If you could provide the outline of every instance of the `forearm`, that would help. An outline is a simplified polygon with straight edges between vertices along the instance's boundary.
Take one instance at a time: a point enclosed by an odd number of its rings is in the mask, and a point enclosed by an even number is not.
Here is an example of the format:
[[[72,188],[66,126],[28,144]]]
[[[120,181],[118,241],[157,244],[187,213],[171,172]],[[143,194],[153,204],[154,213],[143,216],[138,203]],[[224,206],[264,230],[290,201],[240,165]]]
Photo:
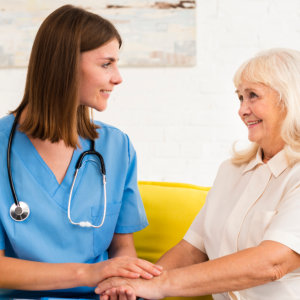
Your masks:
[[[263,284],[273,280],[272,276],[262,268],[258,268],[251,265],[247,265],[242,262],[236,261],[231,261],[231,258],[222,257],[224,258],[201,263],[203,264],[192,265],[187,267],[169,270],[161,277],[161,287],[164,296],[199,296],[208,294],[239,290]],[[242,265],[237,266],[238,263],[242,263]]]
[[[36,262],[29,261],[5,257],[0,257],[0,288],[9,289],[32,290],[49,290],[70,288],[78,286],[89,285],[89,282],[87,272],[88,265],[71,263],[61,264],[56,264]]]
[[[300,255],[280,243],[270,241],[266,241],[257,247],[251,248],[226,256],[217,259],[180,268],[172,269],[164,271],[162,275],[149,280],[145,280],[139,279],[133,280],[118,278],[110,278],[99,285],[96,291],[98,293],[109,292],[116,288],[123,287],[131,288],[137,296],[150,299],[160,299],[165,297],[180,296],[178,297],[191,296],[198,296],[231,291],[240,290],[264,284],[271,281],[277,280],[286,274],[300,267]]]
[[[138,279],[132,280],[117,278],[111,278],[98,285],[96,292],[100,294],[104,292],[110,294],[114,288],[130,286],[134,292],[136,296],[149,299],[161,299],[167,297],[191,297],[242,289],[267,282],[266,280],[254,276],[255,272],[249,272],[250,265],[237,266],[238,261],[229,256],[218,259],[201,263],[180,268],[165,270],[162,275],[149,280]],[[264,277],[260,275],[259,277]]]
[[[196,264],[202,262],[207,261],[208,259],[207,255],[184,240],[181,240],[178,244],[164,254],[157,262],[157,264],[163,266],[164,270],[168,270],[171,269],[184,267],[189,265]]]
[[[213,260],[198,264],[176,269],[166,271],[161,277],[157,278],[157,288],[162,290],[163,296],[190,296],[203,295],[228,291],[240,290],[260,285],[279,279],[287,273],[299,267],[299,255],[281,244],[273,242],[265,242],[264,245],[244,250],[231,255],[226,256]]]
[[[3,250],[0,251],[0,288],[5,289],[32,290],[47,290],[66,289],[81,286],[95,287],[100,282],[109,277],[118,276],[129,278],[136,278],[140,277],[148,279],[161,274],[160,268],[149,262],[136,258],[136,254],[132,239],[130,235],[118,235],[114,237],[110,253],[114,258],[94,264],[72,263],[46,263],[30,261],[6,257]]]

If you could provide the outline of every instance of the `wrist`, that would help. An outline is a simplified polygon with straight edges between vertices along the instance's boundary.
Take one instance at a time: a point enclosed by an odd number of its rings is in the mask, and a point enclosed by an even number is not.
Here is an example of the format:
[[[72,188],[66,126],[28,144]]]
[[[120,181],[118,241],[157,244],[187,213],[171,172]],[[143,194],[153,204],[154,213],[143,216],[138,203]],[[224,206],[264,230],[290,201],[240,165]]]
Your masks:
[[[104,261],[92,264],[78,264],[80,265],[77,270],[76,275],[77,273],[77,278],[81,284],[81,286],[85,286],[94,287],[104,280],[114,275],[111,272],[111,268],[109,262],[111,260],[107,260],[105,261]]]
[[[170,283],[169,272],[170,271],[166,270],[158,277],[157,277],[159,280],[159,289],[161,294],[161,298],[170,297],[172,293],[172,287]]]
[[[154,277],[151,279],[141,279],[143,278],[138,279],[130,280],[130,284],[135,291],[137,295],[143,298],[150,299],[160,299],[164,298],[168,296],[170,292],[169,289],[169,282],[168,278],[167,271],[164,271],[161,275]]]
[[[80,264],[76,264],[76,268],[74,273],[78,284],[78,286],[94,286],[92,285],[91,284],[91,276],[93,265],[91,264],[78,263]]]

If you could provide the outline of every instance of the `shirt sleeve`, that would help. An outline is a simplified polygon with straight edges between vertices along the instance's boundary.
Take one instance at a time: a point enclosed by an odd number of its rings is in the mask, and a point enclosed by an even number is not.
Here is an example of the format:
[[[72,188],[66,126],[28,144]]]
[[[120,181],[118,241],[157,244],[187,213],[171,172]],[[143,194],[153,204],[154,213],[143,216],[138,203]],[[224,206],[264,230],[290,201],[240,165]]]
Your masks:
[[[0,221],[0,250],[4,250],[5,248],[4,232],[3,226],[2,225]]]
[[[212,240],[211,237],[211,228],[216,229],[216,218],[220,219],[220,216],[218,216],[219,210],[219,203],[223,198],[222,196],[224,188],[227,184],[225,179],[228,178],[228,174],[231,170],[232,166],[230,160],[226,160],[221,164],[219,168],[215,179],[212,187],[209,191],[206,197],[204,205],[194,220],[184,237],[184,241],[185,240],[204,253],[208,254],[209,250],[209,245],[211,245],[208,240]],[[212,239],[215,240],[215,237]]]
[[[197,248],[204,253],[206,253],[205,249],[204,240],[203,228],[204,226],[204,219],[206,207],[206,203],[197,215],[194,220],[184,237],[184,241],[185,240],[192,245]]]
[[[136,153],[130,141],[126,135],[128,142],[128,158],[129,162],[127,172],[124,189],[123,193],[122,202],[120,213],[115,231],[117,233],[131,233],[145,228],[148,224],[143,204],[138,187],[137,182],[137,160]]]
[[[292,190],[288,192],[283,198],[276,212],[264,234],[263,240],[270,240],[278,242],[285,245],[294,251],[300,254],[300,224],[299,220],[300,214],[300,184]]]

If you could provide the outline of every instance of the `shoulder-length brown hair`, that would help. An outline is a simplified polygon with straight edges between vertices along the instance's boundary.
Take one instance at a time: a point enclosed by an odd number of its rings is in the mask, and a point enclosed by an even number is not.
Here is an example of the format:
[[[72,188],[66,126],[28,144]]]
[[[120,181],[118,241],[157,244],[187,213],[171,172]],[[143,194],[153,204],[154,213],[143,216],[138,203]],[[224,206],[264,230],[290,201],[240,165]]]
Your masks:
[[[116,28],[107,20],[97,15],[80,8],[69,5],[65,5],[52,12],[41,25],[38,31],[33,45],[29,63],[24,95],[22,101],[14,113],[18,113],[26,107],[27,111],[25,118],[19,129],[32,137],[44,140],[48,139],[52,142],[63,140],[67,146],[79,147],[78,135],[90,139],[98,138],[97,128],[90,119],[90,108],[79,104],[79,92],[80,56],[81,52],[92,50],[101,46],[113,39],[117,39],[121,48],[122,40]]]

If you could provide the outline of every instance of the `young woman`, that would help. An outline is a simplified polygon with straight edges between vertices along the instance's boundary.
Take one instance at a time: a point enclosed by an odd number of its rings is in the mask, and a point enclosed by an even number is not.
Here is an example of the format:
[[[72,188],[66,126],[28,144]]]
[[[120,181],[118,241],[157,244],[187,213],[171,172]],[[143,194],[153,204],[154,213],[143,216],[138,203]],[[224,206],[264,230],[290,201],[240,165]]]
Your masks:
[[[131,233],[142,229],[148,224],[137,186],[136,153],[127,135],[114,127],[98,122],[93,122],[90,117],[90,109],[105,110],[111,92],[122,80],[117,65],[122,40],[114,26],[108,21],[97,15],[67,4],[51,13],[42,24],[35,38],[30,59],[24,96],[17,110],[0,120],[0,221],[0,289],[50,290],[78,288],[72,291],[90,291],[102,280],[111,276],[124,276],[130,278],[150,278],[161,273],[160,268],[137,258]]]

